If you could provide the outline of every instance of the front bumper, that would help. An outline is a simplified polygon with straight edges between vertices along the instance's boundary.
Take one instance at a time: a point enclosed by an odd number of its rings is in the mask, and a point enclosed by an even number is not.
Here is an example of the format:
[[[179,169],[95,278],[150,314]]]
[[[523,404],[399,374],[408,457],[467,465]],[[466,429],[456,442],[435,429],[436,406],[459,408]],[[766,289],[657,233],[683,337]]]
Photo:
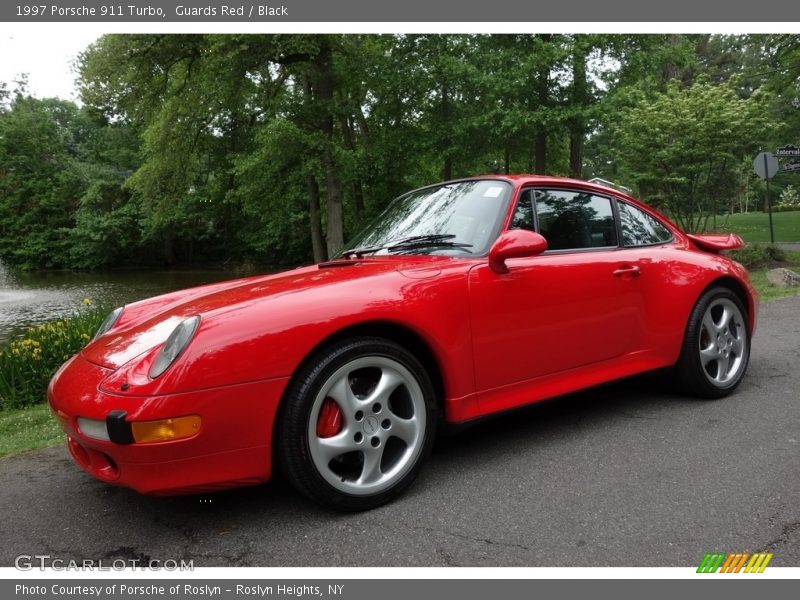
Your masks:
[[[74,461],[88,473],[102,481],[132,488],[140,493],[153,494],[197,493],[265,482],[271,477],[272,432],[277,408],[288,378],[272,379],[177,394],[157,396],[118,395],[99,390],[101,382],[114,372],[87,361],[79,355],[69,360],[55,375],[48,389],[48,401],[67,435],[67,444]],[[78,417],[103,421],[114,411],[124,411],[126,422],[151,421],[190,415],[199,415],[203,424],[196,435],[182,439],[143,444],[137,443],[121,444],[88,436],[79,429]]]

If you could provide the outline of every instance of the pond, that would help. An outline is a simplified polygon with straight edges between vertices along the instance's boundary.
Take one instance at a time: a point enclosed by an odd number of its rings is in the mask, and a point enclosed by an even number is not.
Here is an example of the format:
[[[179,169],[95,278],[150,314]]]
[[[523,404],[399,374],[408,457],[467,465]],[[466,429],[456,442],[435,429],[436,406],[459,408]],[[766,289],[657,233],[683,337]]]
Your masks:
[[[144,298],[175,290],[211,282],[229,279],[239,276],[232,271],[218,270],[194,270],[186,271],[160,270],[131,270],[107,272],[13,272],[0,262],[0,347],[23,328],[71,315],[82,307],[84,298],[89,298],[92,303],[112,308]]]

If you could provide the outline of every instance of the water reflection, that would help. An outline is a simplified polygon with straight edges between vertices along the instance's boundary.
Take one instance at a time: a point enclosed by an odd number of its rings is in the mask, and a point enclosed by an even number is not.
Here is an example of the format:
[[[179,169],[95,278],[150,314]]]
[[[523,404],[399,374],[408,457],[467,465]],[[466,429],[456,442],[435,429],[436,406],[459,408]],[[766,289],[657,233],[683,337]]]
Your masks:
[[[83,299],[89,297],[93,303],[113,307],[170,291],[207,283],[234,278],[234,272],[220,270],[169,271],[128,271],[103,273],[69,272],[13,272],[0,262],[0,345],[26,327],[70,315],[81,307]]]

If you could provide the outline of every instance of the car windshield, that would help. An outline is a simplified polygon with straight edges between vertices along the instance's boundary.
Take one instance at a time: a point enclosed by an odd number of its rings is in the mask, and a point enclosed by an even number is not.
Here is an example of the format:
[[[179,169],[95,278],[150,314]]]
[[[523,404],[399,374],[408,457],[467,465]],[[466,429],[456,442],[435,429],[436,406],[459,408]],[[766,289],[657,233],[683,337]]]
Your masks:
[[[367,254],[396,254],[483,255],[497,236],[507,210],[512,186],[506,182],[497,180],[471,180],[428,187],[411,192],[396,199],[364,230],[353,239],[338,256],[349,256]]]

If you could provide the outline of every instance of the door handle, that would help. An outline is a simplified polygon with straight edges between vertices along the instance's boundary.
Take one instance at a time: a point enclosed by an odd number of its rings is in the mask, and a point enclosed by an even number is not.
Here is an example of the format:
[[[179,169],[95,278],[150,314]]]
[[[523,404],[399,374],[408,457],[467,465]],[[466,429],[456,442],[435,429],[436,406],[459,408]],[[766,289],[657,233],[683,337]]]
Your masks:
[[[639,277],[641,273],[639,267],[635,265],[621,265],[620,267],[613,271],[613,275],[617,277],[621,277],[627,275],[634,277]]]

